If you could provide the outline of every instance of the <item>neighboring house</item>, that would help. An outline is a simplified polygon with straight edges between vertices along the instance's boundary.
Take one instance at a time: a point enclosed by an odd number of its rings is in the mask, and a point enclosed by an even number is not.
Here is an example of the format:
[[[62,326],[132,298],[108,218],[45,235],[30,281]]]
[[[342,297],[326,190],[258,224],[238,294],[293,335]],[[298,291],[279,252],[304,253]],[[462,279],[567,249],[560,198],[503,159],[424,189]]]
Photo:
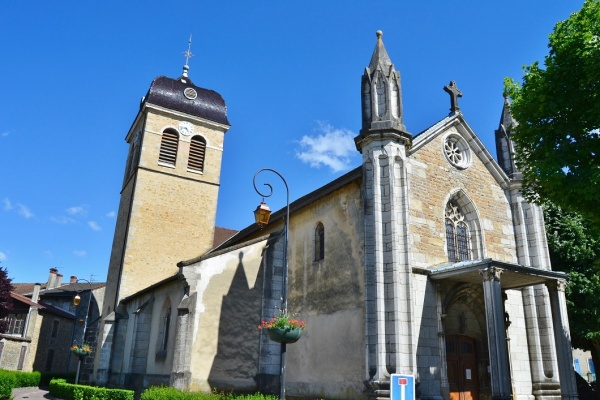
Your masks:
[[[596,381],[595,367],[593,362],[591,352],[579,349],[573,349],[573,365],[576,372],[590,383]]]
[[[103,301],[105,283],[87,283],[82,280],[78,282],[76,276],[71,276],[69,283],[63,284],[62,278],[57,269],[51,268],[47,284],[12,283],[14,287],[13,300],[13,312],[8,317],[11,329],[3,338],[6,350],[8,341],[15,354],[16,342],[21,343],[18,357],[9,356],[4,363],[4,355],[0,360],[0,365],[10,369],[34,370],[44,372],[76,372],[78,358],[70,352],[70,347],[74,344],[88,343],[95,350],[100,309]],[[93,366],[93,354],[83,360],[80,376],[81,382],[86,382]],[[78,293],[82,299],[78,307],[73,304],[73,299]],[[85,339],[82,338],[86,326]]]
[[[289,266],[288,312],[307,322],[307,328],[299,342],[287,346],[286,389],[290,397],[350,399],[390,397],[391,373],[407,374],[416,380],[420,399],[573,399],[577,397],[564,290],[566,274],[551,270],[541,209],[522,198],[520,174],[513,161],[511,104],[505,99],[497,132],[497,162],[467,123],[457,104],[461,95],[453,81],[445,89],[450,95],[451,112],[415,136],[404,126],[400,78],[379,37],[361,83],[362,127],[355,141],[363,165],[290,204],[289,243],[284,243],[285,208],[275,212],[265,230],[251,225],[217,246],[215,220],[224,136],[229,127],[226,104],[218,93],[193,85],[186,65],[180,78],[155,78],[126,137],[129,149],[108,276],[93,380],[98,384],[142,388],[154,384],[168,384],[184,389],[278,392],[281,351],[286,348],[270,341],[256,326],[274,315],[281,306],[284,259]]]

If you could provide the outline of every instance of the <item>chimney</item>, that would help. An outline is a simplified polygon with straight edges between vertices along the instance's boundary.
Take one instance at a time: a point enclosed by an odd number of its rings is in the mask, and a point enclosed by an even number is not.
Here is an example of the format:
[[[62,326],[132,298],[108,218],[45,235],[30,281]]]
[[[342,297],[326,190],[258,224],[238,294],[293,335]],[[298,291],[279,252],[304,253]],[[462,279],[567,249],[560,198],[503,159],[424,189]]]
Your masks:
[[[36,303],[37,303],[39,299],[39,295],[41,287],[41,284],[35,282],[34,287],[31,300]]]
[[[56,280],[56,276],[58,271],[56,268],[50,268],[50,271],[48,280],[47,285],[47,289],[51,289],[55,287]]]
[[[62,285],[62,281],[63,275],[61,274],[57,274],[57,278],[55,283],[55,287],[60,287]]]
[[[70,284],[78,283],[77,282],[77,277],[75,276],[70,276]]]

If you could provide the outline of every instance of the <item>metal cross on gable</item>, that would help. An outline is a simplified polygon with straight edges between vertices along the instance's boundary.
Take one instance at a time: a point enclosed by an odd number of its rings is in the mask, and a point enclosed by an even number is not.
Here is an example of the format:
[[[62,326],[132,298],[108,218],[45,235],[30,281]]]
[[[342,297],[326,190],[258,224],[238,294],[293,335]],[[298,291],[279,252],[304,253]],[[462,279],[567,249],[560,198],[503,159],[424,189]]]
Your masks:
[[[444,86],[444,91],[448,93],[450,95],[451,101],[451,106],[450,110],[452,114],[453,113],[459,110],[460,110],[460,108],[458,104],[458,98],[462,96],[462,92],[457,88],[456,83],[455,81],[451,81],[449,85]]]

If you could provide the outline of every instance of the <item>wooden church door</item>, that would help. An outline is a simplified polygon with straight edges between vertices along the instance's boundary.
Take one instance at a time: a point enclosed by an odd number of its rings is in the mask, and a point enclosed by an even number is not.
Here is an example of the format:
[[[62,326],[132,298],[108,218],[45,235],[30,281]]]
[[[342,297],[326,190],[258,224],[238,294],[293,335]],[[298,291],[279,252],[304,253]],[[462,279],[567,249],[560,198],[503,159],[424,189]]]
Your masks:
[[[478,380],[477,359],[475,340],[469,337],[461,335],[450,335],[446,337],[446,350],[447,366],[450,396],[450,400],[478,400],[479,386]]]

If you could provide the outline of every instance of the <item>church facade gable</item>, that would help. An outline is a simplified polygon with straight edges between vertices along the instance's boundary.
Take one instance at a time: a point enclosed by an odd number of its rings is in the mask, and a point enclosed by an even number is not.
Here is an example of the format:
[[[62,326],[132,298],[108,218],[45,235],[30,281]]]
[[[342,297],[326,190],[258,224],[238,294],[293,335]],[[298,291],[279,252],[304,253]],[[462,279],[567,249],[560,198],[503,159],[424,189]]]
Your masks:
[[[428,132],[426,137],[422,137],[417,148],[411,150],[409,157],[409,179],[408,186],[410,224],[412,243],[412,255],[415,266],[425,268],[457,261],[449,253],[446,233],[447,207],[454,205],[461,214],[465,216],[469,235],[469,259],[479,259],[488,257],[509,262],[517,262],[511,210],[504,181],[498,181],[494,168],[489,166],[490,161],[482,158],[482,153],[478,147],[471,147],[470,143],[474,142],[472,137],[465,137],[464,129],[457,129],[456,125],[451,124],[435,132]],[[463,143],[461,151],[464,160],[468,158],[468,164],[455,165],[448,156],[448,141],[456,142],[457,138]]]

